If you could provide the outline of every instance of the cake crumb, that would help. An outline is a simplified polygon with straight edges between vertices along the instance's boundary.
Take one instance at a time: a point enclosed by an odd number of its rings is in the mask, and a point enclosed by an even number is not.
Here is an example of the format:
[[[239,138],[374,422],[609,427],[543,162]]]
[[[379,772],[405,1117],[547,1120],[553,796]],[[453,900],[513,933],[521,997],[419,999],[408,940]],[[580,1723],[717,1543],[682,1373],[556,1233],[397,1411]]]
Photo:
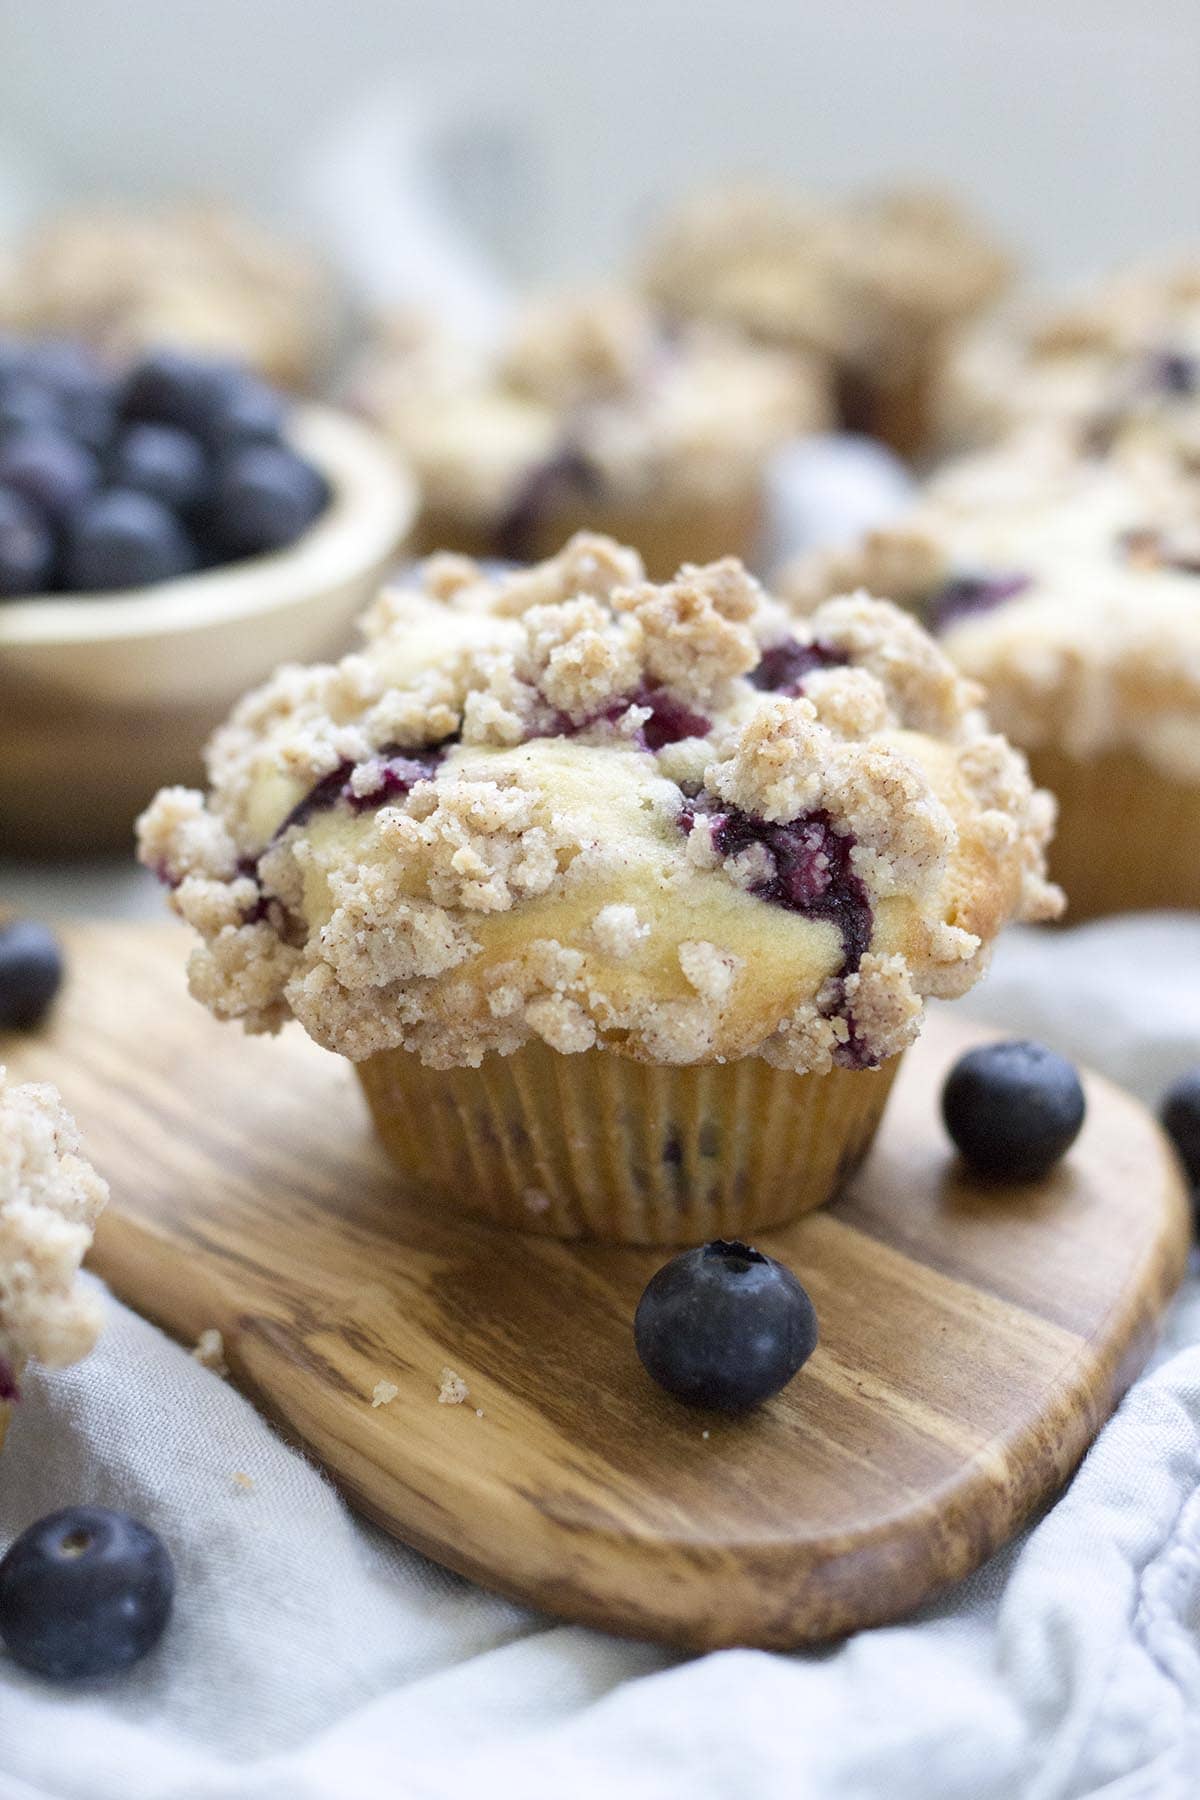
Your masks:
[[[381,1380],[374,1387],[371,1402],[373,1409],[390,1404],[397,1396],[400,1389],[391,1381]]]
[[[482,1418],[485,1416],[483,1408],[475,1408],[475,1416],[478,1418]]]
[[[709,1429],[704,1429],[702,1432],[702,1439],[707,1440],[710,1438],[710,1433]]]
[[[544,1191],[536,1188],[529,1188],[523,1191],[523,1203],[526,1209],[533,1215],[541,1215],[547,1212],[550,1208],[551,1203],[550,1198]]]
[[[441,1372],[438,1396],[438,1404],[457,1405],[461,1404],[468,1398],[469,1390],[464,1379],[448,1367],[444,1367]]]
[[[224,1345],[222,1333],[217,1328],[208,1328],[201,1332],[191,1353],[194,1359],[207,1369],[222,1377],[227,1376],[229,1372],[225,1357]]]
[[[236,1489],[241,1492],[248,1493],[253,1492],[255,1487],[254,1480],[246,1473],[242,1471],[235,1471],[232,1475],[232,1481]]]

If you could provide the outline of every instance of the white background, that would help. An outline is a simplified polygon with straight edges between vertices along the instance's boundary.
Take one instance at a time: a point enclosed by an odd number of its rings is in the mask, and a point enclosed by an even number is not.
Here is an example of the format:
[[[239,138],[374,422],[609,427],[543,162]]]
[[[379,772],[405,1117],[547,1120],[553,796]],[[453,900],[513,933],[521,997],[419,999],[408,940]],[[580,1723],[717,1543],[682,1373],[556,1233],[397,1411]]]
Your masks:
[[[725,169],[765,170],[827,188],[888,176],[932,174],[964,187],[1045,275],[1063,275],[1200,233],[1200,4],[1195,0],[722,0],[204,0],[0,0],[0,224],[36,199],[112,188],[140,193],[213,186],[329,233],[329,202],[319,217],[309,171],[364,101],[384,94],[393,117],[447,108],[453,184],[517,273],[582,272],[610,259],[660,197]]]

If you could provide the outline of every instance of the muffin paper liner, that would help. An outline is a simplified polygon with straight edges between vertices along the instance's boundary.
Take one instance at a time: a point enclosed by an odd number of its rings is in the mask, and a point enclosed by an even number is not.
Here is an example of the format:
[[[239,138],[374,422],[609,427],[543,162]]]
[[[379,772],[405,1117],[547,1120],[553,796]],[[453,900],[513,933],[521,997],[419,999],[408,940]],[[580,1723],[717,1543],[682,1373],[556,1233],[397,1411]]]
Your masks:
[[[1059,820],[1050,851],[1050,875],[1066,890],[1068,906],[1065,922],[1069,925],[1106,913],[1163,908],[1200,908],[1200,785],[1175,781],[1131,751],[1110,751],[1088,760],[1073,758],[1048,747],[1029,752],[1034,781],[1052,790],[1059,799]]]
[[[678,1067],[644,1064],[597,1049],[570,1057],[534,1043],[507,1057],[489,1056],[478,1069],[431,1070],[408,1051],[382,1052],[355,1066],[379,1134],[413,1196],[523,1231],[612,1242],[682,1244],[739,1236],[793,1219],[832,1198],[867,1155],[900,1058],[876,1070],[797,1075],[748,1057],[728,1064]]]

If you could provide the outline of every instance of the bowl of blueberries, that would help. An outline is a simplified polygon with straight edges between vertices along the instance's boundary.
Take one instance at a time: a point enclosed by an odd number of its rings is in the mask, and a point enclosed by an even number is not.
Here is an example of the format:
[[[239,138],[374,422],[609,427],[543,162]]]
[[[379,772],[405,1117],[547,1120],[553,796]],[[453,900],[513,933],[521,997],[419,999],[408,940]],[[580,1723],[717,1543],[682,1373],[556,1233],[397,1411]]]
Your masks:
[[[415,511],[414,484],[391,450],[369,427],[329,407],[288,401],[256,375],[233,364],[164,346],[115,371],[79,341],[0,339],[0,843],[32,852],[67,853],[128,843],[134,815],[162,781],[194,779],[201,743],[237,697],[283,661],[310,662],[346,648],[352,621],[403,546]]]

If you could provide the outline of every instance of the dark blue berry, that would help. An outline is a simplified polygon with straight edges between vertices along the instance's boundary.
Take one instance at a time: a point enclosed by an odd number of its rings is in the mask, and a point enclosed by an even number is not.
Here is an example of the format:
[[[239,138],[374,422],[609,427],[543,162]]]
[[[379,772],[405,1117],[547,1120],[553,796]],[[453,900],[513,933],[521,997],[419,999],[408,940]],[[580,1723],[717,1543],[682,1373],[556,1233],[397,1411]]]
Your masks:
[[[109,468],[110,477],[115,485],[149,494],[176,512],[193,512],[204,502],[209,484],[208,458],[198,439],[176,427],[147,423],[135,423],[125,429],[113,448]]]
[[[1070,1061],[1038,1043],[1019,1040],[984,1045],[963,1055],[952,1068],[943,1089],[942,1107],[945,1126],[958,1150],[973,1170],[989,1177],[1015,1181],[1034,1180],[1048,1173],[1075,1141],[1084,1121],[1085,1099],[1077,1071]]]
[[[206,435],[215,412],[220,406],[235,370],[232,364],[165,347],[148,354],[128,372],[121,394],[121,410],[127,419],[173,425],[199,436]]]
[[[42,592],[48,585],[53,570],[55,549],[52,533],[44,520],[22,496],[6,488],[0,488],[0,597],[12,597]]]
[[[67,588],[77,592],[102,591],[136,588],[182,575],[197,566],[196,547],[171,511],[151,495],[114,487],[89,498],[67,522],[63,566]]]
[[[26,1670],[61,1682],[115,1674],[140,1661],[157,1644],[168,1622],[174,1594],[174,1571],[169,1552],[155,1532],[123,1513],[87,1506],[68,1509],[40,1520],[18,1538],[0,1564],[0,1637],[12,1658]]]
[[[1160,1116],[1180,1155],[1189,1179],[1193,1186],[1200,1190],[1200,1064],[1185,1073],[1169,1089],[1163,1099]]]
[[[286,419],[286,407],[282,397],[259,378],[243,370],[232,370],[216,388],[205,432],[207,440],[215,451],[228,451],[253,443],[278,442]]]
[[[61,396],[68,397],[108,388],[108,380],[94,354],[79,341],[68,339],[42,339],[26,345],[23,361],[23,370],[28,377]]]
[[[319,514],[328,499],[328,490],[320,474],[295,453],[281,446],[260,444],[237,451],[224,462],[218,473],[210,523],[216,544],[229,557],[247,556],[280,549],[296,541]]]
[[[96,457],[66,434],[45,430],[14,434],[0,445],[0,484],[16,491],[50,520],[57,521],[75,509],[96,486],[100,476]]]
[[[19,919],[0,924],[0,1029],[32,1029],[42,1022],[57,994],[63,978],[63,960],[58,940],[49,928],[35,921]]]
[[[684,1401],[732,1412],[744,1411],[775,1394],[795,1375],[817,1346],[817,1319],[807,1292],[785,1266],[741,1243],[719,1240],[676,1256],[656,1273],[643,1293],[635,1315],[635,1343],[640,1359],[657,1384]]]
[[[0,442],[29,432],[60,431],[66,427],[67,419],[65,403],[60,397],[44,386],[32,380],[21,371],[0,388]]]

